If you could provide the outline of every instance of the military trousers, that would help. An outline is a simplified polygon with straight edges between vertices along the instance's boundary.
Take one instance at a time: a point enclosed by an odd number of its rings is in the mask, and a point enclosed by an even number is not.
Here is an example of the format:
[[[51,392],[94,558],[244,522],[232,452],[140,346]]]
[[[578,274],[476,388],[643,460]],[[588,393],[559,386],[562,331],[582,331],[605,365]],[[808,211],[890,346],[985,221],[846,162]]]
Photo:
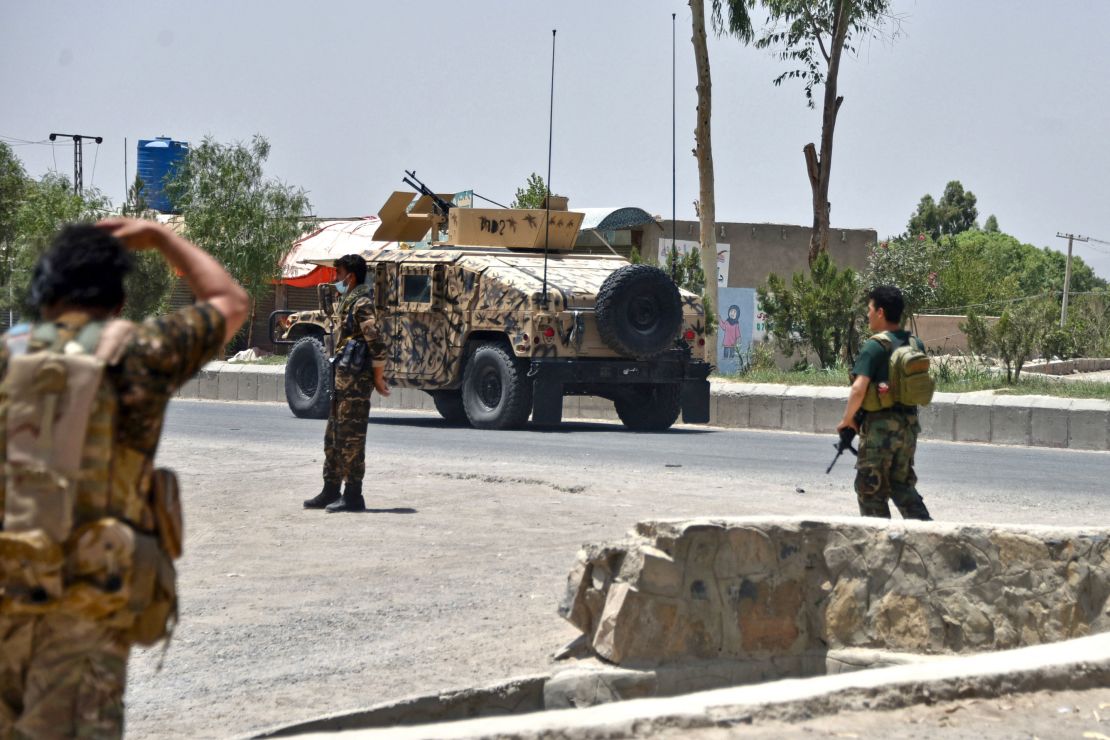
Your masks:
[[[32,616],[0,616],[0,738],[121,738],[123,733],[126,669],[130,646],[119,629],[107,627],[93,620],[57,613]]]
[[[916,414],[894,411],[866,412],[860,428],[855,488],[861,515],[887,518],[891,516],[888,501],[892,500],[904,519],[931,520],[930,514],[916,488],[917,478],[914,469],[914,459],[920,426]]]
[[[330,411],[325,433],[325,458],[323,478],[328,483],[362,482],[365,472],[365,457],[366,439],[371,396],[374,388],[372,372],[368,367],[365,372],[349,373],[337,370],[335,374],[334,389]]]

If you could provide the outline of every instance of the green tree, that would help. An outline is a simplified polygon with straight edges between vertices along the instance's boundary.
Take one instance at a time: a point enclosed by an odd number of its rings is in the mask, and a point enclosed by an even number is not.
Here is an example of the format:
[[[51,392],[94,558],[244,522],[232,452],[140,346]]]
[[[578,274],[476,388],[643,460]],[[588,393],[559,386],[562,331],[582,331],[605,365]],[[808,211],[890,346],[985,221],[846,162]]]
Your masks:
[[[27,186],[27,177],[21,162],[7,143],[0,142],[0,243],[6,250],[16,237],[16,214],[24,197]]]
[[[542,209],[545,205],[545,199],[549,191],[542,177],[537,173],[533,172],[527,179],[525,186],[517,189],[515,198],[511,205],[512,208],[535,209]]]
[[[938,274],[937,307],[957,308],[977,305],[982,311],[991,312],[1000,311],[1003,302],[1014,298],[1062,291],[1066,262],[1066,256],[1054,250],[1022,243],[1013,236],[999,232],[968,230],[951,237],[943,237],[940,242],[945,261]],[[1077,294],[1106,288],[1107,284],[1080,257],[1073,257],[1072,264],[1071,290]]]
[[[960,181],[949,181],[938,203],[928,194],[922,197],[916,210],[908,222],[906,236],[911,237],[923,234],[936,241],[943,235],[954,235],[977,228],[976,220],[978,216],[976,196],[972,192],[965,191]],[[995,231],[997,231],[997,220],[995,220]]]
[[[164,313],[167,307],[169,295],[173,284],[173,275],[164,258],[155,250],[144,250],[133,253],[134,268],[125,281],[126,299],[123,311],[125,317],[132,320],[141,320],[149,316]],[[144,185],[142,179],[137,176],[129,189],[121,209],[121,216],[154,220],[157,215],[148,206],[143,195]]]
[[[11,275],[8,289],[0,298],[3,311],[12,318],[34,316],[28,299],[31,272],[40,255],[45,251],[55,233],[66,223],[95,221],[109,213],[110,201],[94,188],[86,188],[81,195],[75,194],[69,179],[55,172],[44,175],[40,180],[26,180],[22,199],[14,213],[13,240],[8,262]]]
[[[757,289],[759,300],[767,319],[767,328],[777,347],[789,357],[799,348],[803,354],[814,353],[823,368],[833,367],[842,356],[851,363],[859,340],[858,325],[861,315],[859,281],[855,272],[849,268],[838,270],[827,253],[821,252],[809,272],[794,273],[789,287],[781,277],[772,273],[765,284]]]
[[[983,231],[990,233],[998,233],[1000,230],[997,218],[992,213],[987,219],[983,227]]]
[[[922,234],[918,237],[892,239],[871,247],[868,254],[866,269],[862,275],[862,286],[865,291],[880,285],[895,285],[902,291],[905,302],[905,317],[912,319],[922,308],[935,305],[939,287],[939,275],[946,261],[945,250]]]
[[[247,324],[247,344],[252,341],[251,328],[258,299],[266,294],[280,274],[280,262],[295,240],[305,232],[310,203],[304,191],[266,177],[262,168],[270,153],[270,145],[264,137],[257,135],[248,143],[222,144],[209,137],[191,149],[167,184],[167,192],[179,208],[185,224],[184,235],[216,257],[246,290],[251,300],[251,319]]]
[[[752,31],[748,9],[756,7],[756,0],[714,0],[715,19],[720,18],[719,8],[723,5],[727,8],[727,21],[717,25],[746,43],[755,38],[756,48],[774,50],[777,56],[792,67],[773,80],[776,86],[789,79],[801,80],[808,107],[815,108],[814,89],[823,86],[822,116],[820,148],[811,143],[804,147],[807,174],[811,186],[813,221],[809,259],[812,268],[819,252],[827,252],[830,223],[829,189],[831,180],[833,144],[837,116],[844,99],[838,92],[839,75],[843,51],[853,54],[860,41],[879,35],[887,21],[893,18],[890,12],[890,0],[759,0],[769,19],[757,39]]]
[[[0,251],[1,262],[0,267],[0,284],[3,288],[3,292],[6,296],[12,288],[10,283],[13,263],[17,246],[17,215],[28,186],[26,174],[21,162],[16,156],[8,144],[0,141]]]

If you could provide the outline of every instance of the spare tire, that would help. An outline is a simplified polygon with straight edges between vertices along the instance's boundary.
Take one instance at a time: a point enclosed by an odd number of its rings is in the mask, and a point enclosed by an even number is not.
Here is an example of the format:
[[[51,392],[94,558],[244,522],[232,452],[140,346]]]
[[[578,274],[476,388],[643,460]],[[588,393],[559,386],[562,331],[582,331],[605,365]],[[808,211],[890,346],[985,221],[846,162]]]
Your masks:
[[[296,342],[288,354],[284,378],[286,396],[289,407],[297,417],[323,419],[328,417],[332,393],[332,380],[330,364],[321,341],[314,337],[305,337]]]
[[[672,347],[681,328],[682,316],[681,296],[673,280],[661,269],[644,263],[624,266],[612,273],[604,282],[598,292],[596,304],[596,321],[601,338],[609,347],[623,356],[646,359],[656,356]]]

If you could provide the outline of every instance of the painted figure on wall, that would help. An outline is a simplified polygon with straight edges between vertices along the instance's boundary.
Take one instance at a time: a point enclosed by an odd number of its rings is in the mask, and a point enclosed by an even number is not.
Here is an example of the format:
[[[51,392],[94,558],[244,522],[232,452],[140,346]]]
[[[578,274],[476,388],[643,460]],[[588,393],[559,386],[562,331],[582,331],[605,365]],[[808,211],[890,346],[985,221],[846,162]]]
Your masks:
[[[719,317],[719,327],[722,332],[723,352],[723,358],[735,358],[737,354],[737,349],[741,341],[740,310],[738,305],[734,304],[729,306],[726,317]]]

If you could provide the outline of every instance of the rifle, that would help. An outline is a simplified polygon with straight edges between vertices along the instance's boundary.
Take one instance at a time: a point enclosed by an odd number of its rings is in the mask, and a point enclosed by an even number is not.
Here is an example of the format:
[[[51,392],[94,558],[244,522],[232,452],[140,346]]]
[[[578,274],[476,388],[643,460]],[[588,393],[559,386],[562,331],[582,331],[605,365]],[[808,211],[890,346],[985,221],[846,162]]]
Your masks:
[[[856,435],[856,430],[849,426],[840,430],[838,443],[833,443],[837,453],[826,470],[826,474],[830,474],[832,469],[841,455],[846,451],[850,451],[853,455],[858,457],[858,451],[851,444]],[[858,425],[862,419],[862,412],[858,412],[854,418]]]
[[[446,219],[447,215],[453,204],[443,199],[437,194],[432,191],[416,177],[415,171],[405,171],[407,177],[403,178],[403,182],[408,185],[421,194],[431,198],[440,216]]]

